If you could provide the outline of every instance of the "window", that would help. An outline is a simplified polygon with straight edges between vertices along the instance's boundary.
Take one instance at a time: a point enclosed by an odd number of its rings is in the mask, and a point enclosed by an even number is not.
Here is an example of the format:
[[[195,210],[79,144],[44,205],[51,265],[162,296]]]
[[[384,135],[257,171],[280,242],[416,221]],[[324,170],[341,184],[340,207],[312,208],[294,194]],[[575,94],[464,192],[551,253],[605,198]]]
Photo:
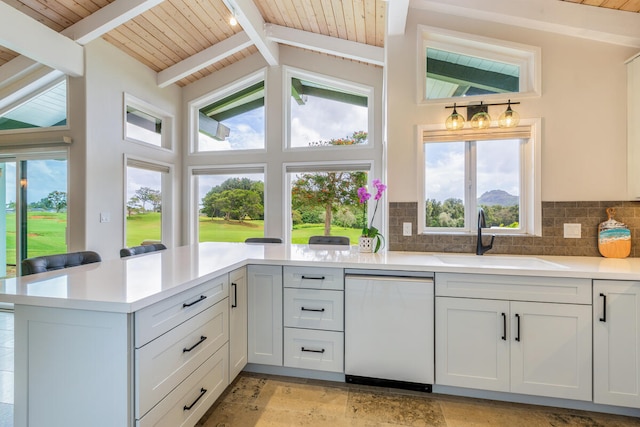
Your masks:
[[[190,109],[194,125],[193,134],[195,134],[193,151],[200,152],[250,150],[265,149],[265,86],[263,72],[259,74],[231,85],[211,95],[205,97],[190,104]]]
[[[346,236],[350,238],[352,244],[356,244],[368,214],[359,203],[357,192],[357,188],[368,185],[368,173],[371,168],[371,164],[342,164],[337,163],[321,165],[287,165],[286,169],[289,192],[290,220],[288,229],[291,230],[291,243],[307,243],[311,235],[327,235]]]
[[[372,93],[371,89],[363,86],[299,72],[289,70],[286,75],[290,90],[288,97],[289,148],[331,147],[361,145],[367,145],[369,138],[369,124],[372,120],[370,116],[373,112],[370,101]]]
[[[24,129],[60,127],[67,127],[67,80],[65,78],[45,87],[27,100],[11,108],[4,112],[0,111],[0,131]]]
[[[126,169],[125,242],[125,246],[137,246],[147,242],[162,242],[164,223],[168,225],[170,221],[163,221],[163,217],[169,210],[164,207],[169,205],[170,198],[165,189],[169,189],[170,175],[171,170],[170,166],[145,161],[131,158],[126,158]]]
[[[540,93],[540,49],[505,41],[427,27],[422,27],[421,40],[418,44],[420,48],[421,101],[456,98],[460,97],[481,96],[484,100],[502,96],[508,93]]]
[[[199,242],[213,241],[220,242],[242,242],[251,237],[264,237],[265,221],[264,214],[265,196],[264,167],[249,167],[245,166],[236,168],[196,168],[191,171],[194,178],[194,186],[197,190],[198,216],[197,228]]]
[[[137,99],[130,95],[124,94],[124,103],[125,119],[124,138],[127,140],[162,148],[171,149],[171,138],[170,140],[172,119],[168,114],[161,111],[149,104]]]
[[[539,148],[536,142],[539,125],[529,125],[507,130],[498,129],[475,133],[471,131],[451,132],[422,128],[422,149],[418,156],[421,163],[420,169],[423,173],[420,199],[419,218],[423,232],[476,232],[478,208],[485,210],[487,221],[493,232],[512,234],[539,234],[541,225],[539,187]]]

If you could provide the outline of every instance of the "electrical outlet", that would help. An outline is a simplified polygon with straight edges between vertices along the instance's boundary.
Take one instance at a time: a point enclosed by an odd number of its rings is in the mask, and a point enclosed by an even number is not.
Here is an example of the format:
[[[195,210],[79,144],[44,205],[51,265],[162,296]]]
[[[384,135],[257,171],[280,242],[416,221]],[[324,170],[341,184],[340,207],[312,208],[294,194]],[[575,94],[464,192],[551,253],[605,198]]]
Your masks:
[[[406,223],[403,223],[403,236],[411,236],[412,234],[412,223],[408,222],[404,222]]]
[[[581,238],[581,224],[579,223],[575,224],[569,223],[565,223],[564,226],[564,238]]]
[[[110,213],[108,212],[101,212],[100,215],[100,223],[106,223],[110,222]]]

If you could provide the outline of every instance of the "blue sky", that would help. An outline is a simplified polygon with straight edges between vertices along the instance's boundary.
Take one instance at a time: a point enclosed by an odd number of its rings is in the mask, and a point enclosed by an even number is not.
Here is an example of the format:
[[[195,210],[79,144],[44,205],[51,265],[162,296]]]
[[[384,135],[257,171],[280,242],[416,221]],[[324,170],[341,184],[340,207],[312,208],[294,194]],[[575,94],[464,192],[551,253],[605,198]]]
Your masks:
[[[67,162],[55,160],[29,160],[27,168],[28,174],[28,184],[27,203],[31,203],[39,201],[44,198],[53,191],[60,191],[67,192]],[[5,162],[6,172],[6,202],[16,202],[16,166],[15,162]]]

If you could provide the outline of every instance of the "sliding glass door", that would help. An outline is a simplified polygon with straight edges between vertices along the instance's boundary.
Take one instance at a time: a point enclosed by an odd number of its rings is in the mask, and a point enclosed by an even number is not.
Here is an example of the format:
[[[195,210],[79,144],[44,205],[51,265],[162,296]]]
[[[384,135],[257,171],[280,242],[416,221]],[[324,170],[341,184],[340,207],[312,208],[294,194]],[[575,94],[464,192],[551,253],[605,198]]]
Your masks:
[[[67,165],[66,152],[54,153],[5,156],[0,157],[0,231],[4,231],[5,239],[0,242],[0,277],[13,277],[19,274],[19,265],[22,260],[30,257],[67,252]]]

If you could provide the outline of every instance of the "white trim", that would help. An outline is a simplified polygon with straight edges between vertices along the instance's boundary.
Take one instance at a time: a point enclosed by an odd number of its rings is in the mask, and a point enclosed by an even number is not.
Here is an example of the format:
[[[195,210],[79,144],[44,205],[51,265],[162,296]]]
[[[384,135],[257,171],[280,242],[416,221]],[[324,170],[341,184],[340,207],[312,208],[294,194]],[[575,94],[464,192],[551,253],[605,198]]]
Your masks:
[[[419,105],[426,105],[459,102],[463,99],[465,103],[480,101],[504,100],[505,98],[516,99],[528,97],[538,97],[542,94],[541,59],[541,51],[539,47],[465,33],[424,25],[418,25],[417,38],[417,101]],[[520,70],[519,80],[520,84],[519,92],[479,95],[433,99],[426,99],[426,51],[427,47],[459,53],[464,55],[478,57],[519,66]]]
[[[136,143],[151,148],[160,149],[169,152],[174,152],[173,141],[173,130],[174,116],[160,109],[154,105],[138,98],[128,93],[123,92],[123,141]],[[127,135],[127,109],[128,105],[162,121],[161,127],[160,142],[160,146]]]
[[[283,138],[283,151],[313,151],[321,149],[332,151],[336,150],[341,151],[348,148],[355,149],[371,148],[374,147],[375,133],[375,106],[374,87],[326,75],[308,71],[290,66],[283,66],[283,103],[284,107],[283,122],[283,126],[285,138]],[[368,120],[367,139],[366,143],[352,146],[320,147],[291,147],[290,141],[291,137],[290,116],[291,118],[291,80],[293,77],[316,82],[337,89],[367,97]]]

